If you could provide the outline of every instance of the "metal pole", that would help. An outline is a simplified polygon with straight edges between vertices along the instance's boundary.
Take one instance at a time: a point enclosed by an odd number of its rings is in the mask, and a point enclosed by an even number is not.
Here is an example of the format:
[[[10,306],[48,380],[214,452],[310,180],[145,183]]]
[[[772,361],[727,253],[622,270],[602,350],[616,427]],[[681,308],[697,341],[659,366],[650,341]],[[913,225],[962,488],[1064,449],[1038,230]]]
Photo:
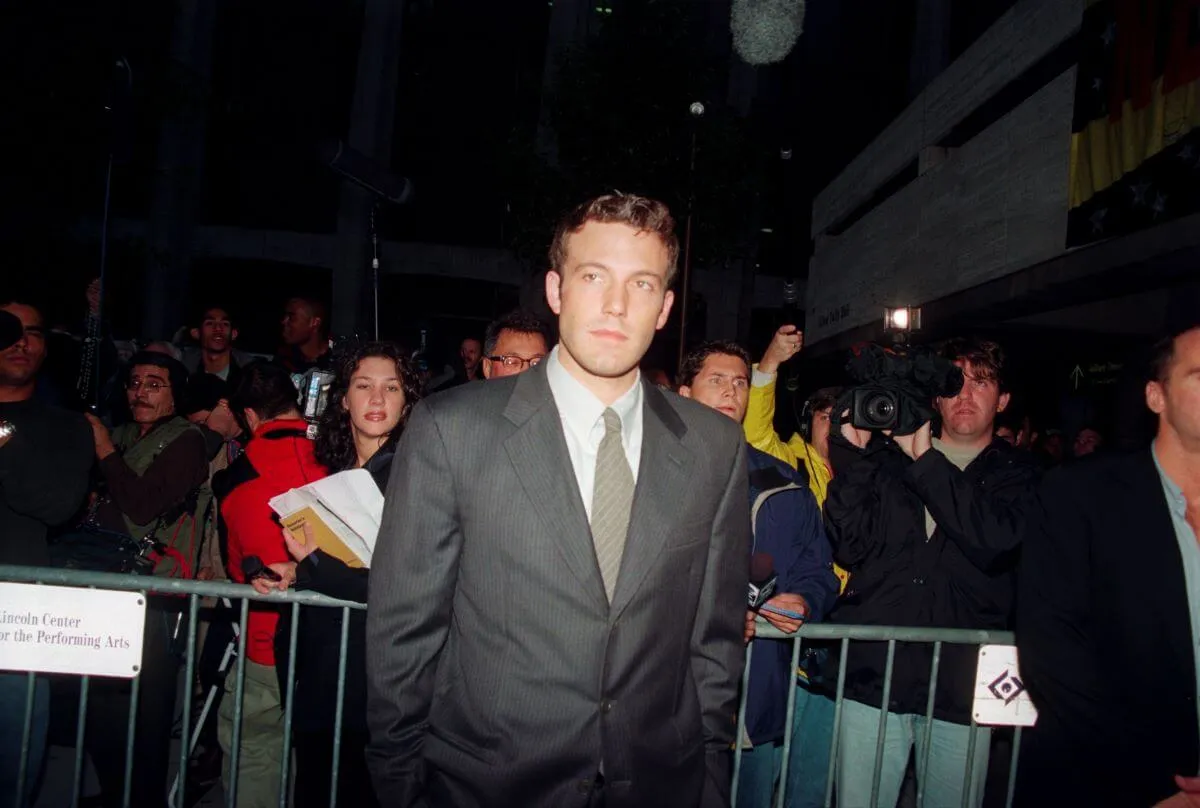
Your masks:
[[[691,138],[688,187],[688,196],[682,259],[682,282],[681,286],[679,343],[677,371],[682,368],[687,344],[687,316],[690,280],[690,260],[695,190],[695,166],[697,135],[695,124],[693,123]],[[696,118],[703,114],[703,107],[697,103],[692,105],[692,115]],[[700,112],[694,111],[699,106]]]
[[[379,302],[380,290],[380,272],[379,243],[376,219],[378,208],[378,201],[372,205],[370,216],[370,224],[372,247],[372,271],[374,340],[379,342],[380,336]]]

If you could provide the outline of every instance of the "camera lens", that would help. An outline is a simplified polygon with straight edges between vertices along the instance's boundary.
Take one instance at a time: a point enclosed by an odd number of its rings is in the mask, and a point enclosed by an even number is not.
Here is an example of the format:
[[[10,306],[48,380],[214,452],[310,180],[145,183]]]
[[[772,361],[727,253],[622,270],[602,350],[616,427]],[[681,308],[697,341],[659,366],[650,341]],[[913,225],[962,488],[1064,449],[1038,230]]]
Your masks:
[[[891,426],[894,422],[896,414],[896,402],[891,395],[884,393],[879,393],[868,399],[864,404],[864,413],[871,424],[879,428]]]

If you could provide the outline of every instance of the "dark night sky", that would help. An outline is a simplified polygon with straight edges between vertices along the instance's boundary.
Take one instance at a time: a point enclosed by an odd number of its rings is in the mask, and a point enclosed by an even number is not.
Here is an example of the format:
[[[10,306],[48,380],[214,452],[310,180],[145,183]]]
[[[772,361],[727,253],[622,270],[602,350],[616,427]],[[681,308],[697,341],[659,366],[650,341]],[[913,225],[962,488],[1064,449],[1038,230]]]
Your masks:
[[[122,54],[133,64],[135,77],[129,125],[117,134],[124,161],[114,174],[113,207],[116,216],[144,217],[149,206],[153,158],[161,109],[191,91],[206,105],[209,122],[200,222],[322,232],[335,230],[338,179],[306,155],[309,144],[322,138],[344,136],[349,120],[357,42],[361,29],[362,2],[307,0],[218,1],[212,76],[207,85],[170,65],[171,4],[155,0],[113,0],[91,3],[51,0],[37,4],[6,3],[0,28],[9,100],[2,141],[8,187],[0,230],[10,260],[60,289],[83,286],[97,264],[96,246],[67,238],[76,221],[99,218],[109,126],[103,107],[110,97],[109,65]],[[395,170],[413,177],[420,192],[414,205],[384,216],[387,235],[403,239],[482,246],[509,246],[516,225],[505,210],[531,192],[511,170],[513,145],[528,137],[537,118],[549,8],[542,2],[471,2],[467,0],[410,0],[404,22],[393,158]],[[766,171],[758,178],[762,223],[777,232],[759,247],[767,272],[806,263],[810,199],[907,103],[907,77],[914,0],[825,0],[809,3],[804,38],[784,64],[760,70],[749,123],[755,155],[725,155],[721,159],[749,163],[789,145],[796,157],[782,170]],[[963,0],[954,4],[953,51],[962,51],[1012,0]],[[671,75],[652,53],[635,53],[639,69],[670,104],[693,90],[652,78]],[[135,290],[141,259],[116,246],[109,268]],[[136,315],[136,292],[115,302],[118,321]],[[728,40],[722,54],[706,43],[713,59],[727,59]],[[644,0],[668,6],[687,0]]]

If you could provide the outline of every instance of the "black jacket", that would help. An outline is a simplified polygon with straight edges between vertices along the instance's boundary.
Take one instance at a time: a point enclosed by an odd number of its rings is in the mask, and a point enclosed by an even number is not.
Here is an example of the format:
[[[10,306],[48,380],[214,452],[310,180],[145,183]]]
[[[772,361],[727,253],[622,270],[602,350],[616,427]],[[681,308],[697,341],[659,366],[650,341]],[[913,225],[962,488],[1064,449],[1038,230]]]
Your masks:
[[[1018,773],[1017,803],[1024,806],[1063,805],[1150,806],[1178,791],[1172,775],[1196,776],[1200,758],[1195,669],[1186,585],[1181,556],[1161,480],[1149,449],[1134,454],[1099,457],[1049,473],[1032,514],[1023,550],[1016,626],[1021,672],[1039,713],[1037,725],[1025,731]]]
[[[962,472],[934,448],[914,463],[891,441],[878,434],[865,451],[859,451],[835,433],[831,438],[831,456],[835,471],[825,506],[826,527],[836,561],[851,573],[849,586],[827,623],[1008,630],[1013,606],[1015,567],[1026,514],[1039,473],[1028,455],[999,440],[992,443]],[[970,723],[977,647],[945,645],[942,650],[934,715],[946,721]],[[889,711],[923,714],[927,707],[933,644],[897,644]],[[887,643],[850,643],[845,696],[875,706],[881,706]],[[938,527],[927,540],[924,511],[927,506]],[[825,670],[825,679],[836,682],[836,670]],[[829,667],[837,666],[837,655],[830,655]]]
[[[7,443],[0,447],[0,564],[48,566],[47,528],[66,523],[79,512],[85,502],[94,454],[92,431],[81,415],[31,399],[22,402],[0,403],[0,419],[11,423],[16,429]]]
[[[332,732],[335,718],[340,644],[343,610],[323,607],[303,608],[297,643],[296,705],[293,721],[297,732]],[[310,590],[339,599],[363,603],[367,602],[369,570],[352,568],[317,549],[298,565],[296,588]],[[365,610],[350,610],[348,637],[343,727],[349,732],[366,732]],[[381,491],[386,491],[394,450],[377,452],[365,466]],[[281,631],[277,639],[286,638],[285,632]]]

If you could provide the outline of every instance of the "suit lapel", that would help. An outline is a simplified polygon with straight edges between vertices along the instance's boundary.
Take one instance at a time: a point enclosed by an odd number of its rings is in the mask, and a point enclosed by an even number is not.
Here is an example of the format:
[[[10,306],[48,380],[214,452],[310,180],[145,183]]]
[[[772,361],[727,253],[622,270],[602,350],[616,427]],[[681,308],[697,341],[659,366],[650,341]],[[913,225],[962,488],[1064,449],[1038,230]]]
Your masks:
[[[688,489],[694,455],[680,442],[687,428],[657,387],[643,382],[643,433],[638,475],[627,538],[611,609],[611,619],[616,619],[633,598],[663,549],[672,526],[679,518],[680,493]]]
[[[585,592],[607,611],[608,606],[588,523],[563,433],[561,420],[547,382],[544,363],[519,376],[504,415],[518,428],[504,443],[514,469],[534,509],[544,522],[565,562]]]
[[[1149,614],[1162,621],[1168,640],[1169,652],[1175,654],[1179,670],[1191,671],[1194,680],[1195,665],[1186,582],[1182,559],[1163,485],[1150,450],[1136,454],[1136,461],[1125,465],[1127,470],[1126,488],[1129,504],[1146,503],[1148,508],[1131,507],[1125,512],[1134,516],[1136,525],[1131,536],[1141,536],[1134,550],[1139,557],[1138,562],[1157,579],[1158,584],[1145,587],[1155,601]]]

